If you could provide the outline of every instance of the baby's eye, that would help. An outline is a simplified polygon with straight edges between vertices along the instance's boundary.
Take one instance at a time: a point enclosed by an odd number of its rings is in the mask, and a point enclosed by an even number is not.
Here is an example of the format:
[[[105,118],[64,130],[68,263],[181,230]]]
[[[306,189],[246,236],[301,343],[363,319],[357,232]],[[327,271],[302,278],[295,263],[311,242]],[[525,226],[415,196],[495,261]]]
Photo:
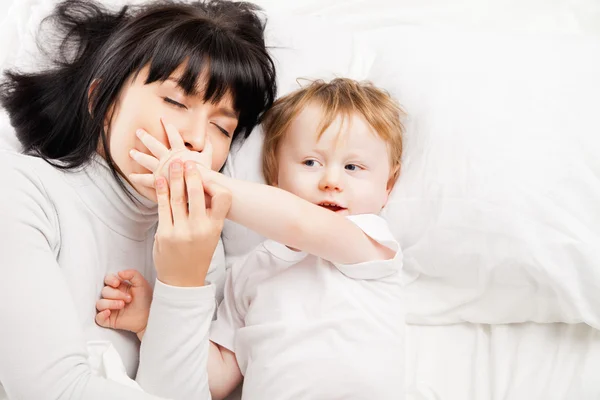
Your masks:
[[[307,166],[312,167],[317,165],[315,160],[309,160],[311,159],[303,161],[303,164]]]
[[[346,170],[352,171],[356,171],[360,169],[361,168],[357,165],[353,164],[347,164],[345,167]]]

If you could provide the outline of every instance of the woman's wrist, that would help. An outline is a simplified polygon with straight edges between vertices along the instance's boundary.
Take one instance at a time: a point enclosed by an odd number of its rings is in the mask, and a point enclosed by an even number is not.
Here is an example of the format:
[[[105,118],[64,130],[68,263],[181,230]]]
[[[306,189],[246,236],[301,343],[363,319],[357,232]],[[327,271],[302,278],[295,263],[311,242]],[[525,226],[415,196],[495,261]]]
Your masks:
[[[161,274],[157,272],[157,279],[163,283],[170,286],[181,287],[200,287],[205,286],[205,282],[206,274],[189,275],[169,274]]]

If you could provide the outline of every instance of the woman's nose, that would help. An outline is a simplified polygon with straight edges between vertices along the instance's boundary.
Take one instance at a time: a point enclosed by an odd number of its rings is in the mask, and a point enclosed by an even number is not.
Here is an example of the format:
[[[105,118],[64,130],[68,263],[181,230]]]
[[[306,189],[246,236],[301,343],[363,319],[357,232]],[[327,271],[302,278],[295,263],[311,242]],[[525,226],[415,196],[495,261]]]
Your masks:
[[[200,126],[203,124],[190,124],[190,126],[185,129],[181,130],[181,135],[184,141],[185,145],[189,150],[194,151],[200,152],[204,150],[206,137],[206,127]]]

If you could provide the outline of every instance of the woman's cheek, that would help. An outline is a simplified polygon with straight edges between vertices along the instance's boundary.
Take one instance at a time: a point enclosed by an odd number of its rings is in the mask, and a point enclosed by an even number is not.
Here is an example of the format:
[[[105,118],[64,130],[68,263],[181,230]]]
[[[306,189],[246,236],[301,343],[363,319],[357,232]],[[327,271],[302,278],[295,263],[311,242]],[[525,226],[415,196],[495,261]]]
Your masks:
[[[224,165],[227,159],[227,156],[229,152],[230,146],[226,146],[223,150],[222,148],[217,154],[217,152],[213,152],[213,157],[211,169],[215,171],[219,171]]]
[[[212,170],[217,171],[221,170],[227,159],[230,150],[231,144],[231,139],[227,138],[226,136],[219,132],[219,136],[215,138],[212,134],[210,138],[213,149],[212,163],[211,166]]]

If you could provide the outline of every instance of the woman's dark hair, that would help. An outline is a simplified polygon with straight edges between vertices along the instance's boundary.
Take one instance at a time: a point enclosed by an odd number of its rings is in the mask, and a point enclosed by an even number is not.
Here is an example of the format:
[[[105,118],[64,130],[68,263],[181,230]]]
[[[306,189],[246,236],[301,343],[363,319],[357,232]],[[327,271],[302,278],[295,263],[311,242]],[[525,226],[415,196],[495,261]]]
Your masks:
[[[264,43],[264,24],[256,13],[260,8],[249,3],[212,0],[183,3],[163,0],[142,6],[126,6],[116,13],[88,0],[67,0],[58,4],[52,14],[42,24],[52,23],[59,33],[58,47],[44,53],[54,55],[51,68],[35,73],[6,72],[0,87],[0,103],[8,112],[11,122],[26,153],[37,155],[59,168],[75,168],[85,164],[102,145],[107,161],[116,178],[119,171],[111,157],[105,130],[105,123],[124,83],[149,64],[149,74],[146,83],[166,80],[180,66],[186,66],[178,84],[188,93],[194,92],[199,77],[208,77],[203,94],[205,102],[217,102],[226,94],[231,94],[234,108],[239,114],[239,121],[233,137],[247,137],[276,97],[275,67]],[[94,81],[93,93],[88,92]]]

